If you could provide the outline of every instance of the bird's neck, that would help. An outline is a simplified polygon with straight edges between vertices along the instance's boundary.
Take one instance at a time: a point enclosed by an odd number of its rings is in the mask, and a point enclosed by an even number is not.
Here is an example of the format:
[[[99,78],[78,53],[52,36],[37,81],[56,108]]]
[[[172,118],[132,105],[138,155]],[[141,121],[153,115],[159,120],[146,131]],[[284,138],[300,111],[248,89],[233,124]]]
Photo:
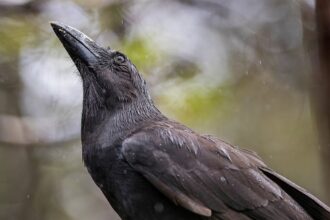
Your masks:
[[[165,118],[160,112],[153,104],[150,100],[141,99],[143,100],[136,100],[132,102],[123,104],[118,108],[113,111],[109,111],[108,121],[107,123],[113,127],[111,127],[113,132],[119,131],[121,132],[127,130],[134,129],[138,127],[142,124],[151,120],[157,120]]]
[[[99,108],[92,114],[85,103],[83,107],[82,120],[82,140],[83,144],[89,142],[101,144],[106,143],[102,140],[106,139],[112,143],[116,143],[120,138],[123,138],[142,126],[148,123],[148,121],[162,120],[167,119],[160,112],[153,104],[151,100],[146,99],[142,99],[119,105],[115,109]]]

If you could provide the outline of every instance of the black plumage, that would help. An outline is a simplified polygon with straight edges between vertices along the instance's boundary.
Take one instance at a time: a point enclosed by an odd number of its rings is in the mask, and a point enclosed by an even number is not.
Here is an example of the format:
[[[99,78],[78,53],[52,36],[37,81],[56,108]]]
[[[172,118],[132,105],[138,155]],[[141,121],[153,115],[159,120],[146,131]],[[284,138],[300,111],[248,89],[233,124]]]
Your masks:
[[[155,107],[148,93],[145,82],[136,68],[125,55],[117,51],[102,48],[84,34],[70,27],[57,23],[52,23],[52,27],[78,68],[83,80],[83,104],[81,137],[83,148],[83,159],[90,174],[117,213],[125,220],[201,220],[272,219],[276,220],[295,219],[299,220],[316,219],[330,219],[330,208],[306,191],[267,167],[255,153],[234,147],[215,137],[199,134],[183,125],[168,119]]]

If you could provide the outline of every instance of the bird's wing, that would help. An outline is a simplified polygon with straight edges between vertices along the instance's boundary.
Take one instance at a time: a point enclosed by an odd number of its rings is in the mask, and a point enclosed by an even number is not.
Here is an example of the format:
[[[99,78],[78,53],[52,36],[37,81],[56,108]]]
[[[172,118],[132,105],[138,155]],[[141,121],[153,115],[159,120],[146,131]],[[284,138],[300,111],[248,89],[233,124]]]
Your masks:
[[[259,169],[262,170],[265,175],[275,182],[298,203],[315,219],[328,220],[330,219],[330,208],[325,204],[313,195],[308,192],[304,189],[297,185],[291,181],[270,169],[266,167],[263,167]]]
[[[126,139],[122,145],[122,152],[128,163],[148,180],[159,190],[175,203],[195,213],[205,216],[211,216],[213,211],[217,213],[235,212],[241,213],[252,218],[263,219],[292,219],[310,219],[297,203],[293,200],[274,182],[261,171],[258,167],[266,167],[260,159],[252,153],[242,151],[220,140],[205,136],[200,136],[187,129],[168,126],[153,126],[137,133]]]

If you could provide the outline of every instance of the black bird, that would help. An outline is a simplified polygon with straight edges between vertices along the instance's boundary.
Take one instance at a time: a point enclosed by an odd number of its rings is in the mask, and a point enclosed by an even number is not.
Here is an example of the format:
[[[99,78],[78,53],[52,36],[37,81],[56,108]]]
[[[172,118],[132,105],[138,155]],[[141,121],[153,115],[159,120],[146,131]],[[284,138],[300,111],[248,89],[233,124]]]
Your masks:
[[[84,162],[92,178],[102,191],[114,209],[123,220],[245,220],[254,219],[285,220],[330,219],[330,208],[308,192],[266,166],[255,153],[237,148],[213,136],[199,134],[185,126],[166,117],[155,107],[147,89],[145,82],[134,65],[123,53],[109,49],[103,49],[88,37],[72,27],[54,22],[51,24],[56,34],[71,57],[81,74],[83,85],[83,104],[81,136]]]

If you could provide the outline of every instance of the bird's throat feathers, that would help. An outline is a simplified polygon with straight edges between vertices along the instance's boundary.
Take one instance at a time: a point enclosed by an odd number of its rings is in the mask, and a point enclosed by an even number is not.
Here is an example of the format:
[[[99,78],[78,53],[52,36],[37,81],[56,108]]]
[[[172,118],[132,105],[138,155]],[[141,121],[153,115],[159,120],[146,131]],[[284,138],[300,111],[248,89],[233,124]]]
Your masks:
[[[143,124],[151,120],[161,120],[165,118],[154,105],[151,99],[143,96],[136,99],[125,102],[119,102],[115,104],[112,103],[111,96],[108,98],[102,95],[102,90],[98,85],[93,82],[84,81],[85,85],[84,86],[84,91],[81,127],[82,137],[89,139],[93,139],[98,137],[90,137],[89,134],[94,133],[101,135],[115,137],[119,131],[129,132],[133,129],[140,127]]]

